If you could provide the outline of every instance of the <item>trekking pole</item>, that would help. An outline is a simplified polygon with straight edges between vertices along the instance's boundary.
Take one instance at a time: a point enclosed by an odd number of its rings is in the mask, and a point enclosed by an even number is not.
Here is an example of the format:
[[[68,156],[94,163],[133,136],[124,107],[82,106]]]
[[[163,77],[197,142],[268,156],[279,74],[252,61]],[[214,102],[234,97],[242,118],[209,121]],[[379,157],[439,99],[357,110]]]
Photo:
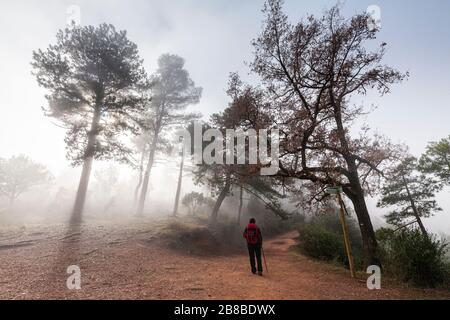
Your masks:
[[[267,262],[266,263],[266,258],[263,247],[261,245],[261,249],[263,257],[266,270],[267,274],[268,273]]]

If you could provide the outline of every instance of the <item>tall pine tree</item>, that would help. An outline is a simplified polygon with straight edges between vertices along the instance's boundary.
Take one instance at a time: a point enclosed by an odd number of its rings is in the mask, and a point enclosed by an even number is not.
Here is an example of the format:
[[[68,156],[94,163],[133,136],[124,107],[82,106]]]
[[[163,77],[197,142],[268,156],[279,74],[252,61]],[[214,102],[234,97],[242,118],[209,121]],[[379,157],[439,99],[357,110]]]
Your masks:
[[[53,117],[67,129],[66,136],[67,157],[74,166],[82,164],[82,171],[71,219],[72,223],[79,223],[82,219],[82,214],[87,192],[93,159],[114,159],[126,162],[131,151],[120,138],[125,131],[137,134],[142,126],[141,115],[144,110],[140,92],[146,84],[146,76],[136,45],[128,39],[125,31],[117,31],[111,24],[102,24],[97,27],[91,26],[73,26],[57,33],[56,44],[50,45],[47,49],[34,51],[32,64],[38,84],[47,90],[48,106],[45,110],[47,116]]]
[[[416,221],[423,234],[427,236],[427,232],[422,222],[422,218],[426,218],[431,216],[436,212],[441,210],[434,198],[435,192],[439,190],[439,184],[434,179],[429,177],[418,171],[418,162],[416,158],[412,157],[407,157],[389,173],[388,179],[382,189],[382,197],[377,205],[380,207],[387,207],[394,206],[397,208],[386,215],[387,222],[392,225],[399,226]]]

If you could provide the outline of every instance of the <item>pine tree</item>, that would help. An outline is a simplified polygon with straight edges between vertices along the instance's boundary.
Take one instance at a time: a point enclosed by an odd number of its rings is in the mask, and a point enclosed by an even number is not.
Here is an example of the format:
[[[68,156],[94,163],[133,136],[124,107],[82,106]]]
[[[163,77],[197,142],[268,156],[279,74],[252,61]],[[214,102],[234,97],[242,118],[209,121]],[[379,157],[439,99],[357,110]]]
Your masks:
[[[97,27],[91,26],[74,26],[58,31],[56,44],[50,46],[45,50],[34,51],[32,64],[38,84],[47,90],[48,107],[45,109],[46,115],[55,119],[66,129],[67,158],[71,160],[73,166],[82,165],[82,171],[75,202],[72,213],[71,222],[76,223],[81,222],[93,160],[115,159],[126,163],[131,151],[121,138],[126,133],[138,134],[142,126],[141,115],[144,109],[142,98],[141,89],[147,85],[146,76],[136,44],[129,40],[125,31],[116,31],[113,25],[102,24]]]
[[[450,185],[450,135],[449,137],[442,139],[438,142],[432,142],[428,145],[425,153],[421,157],[419,162],[420,170],[424,172],[433,174],[440,179],[443,184]]]
[[[418,162],[416,158],[412,157],[407,157],[389,173],[388,179],[382,189],[382,197],[377,205],[380,207],[387,207],[394,206],[398,209],[392,211],[385,216],[388,223],[396,226],[400,226],[416,221],[419,226],[422,233],[427,236],[427,232],[422,222],[422,218],[426,218],[431,216],[436,212],[441,210],[434,199],[435,192],[439,190],[439,184],[432,178],[418,171]]]
[[[176,55],[168,54],[163,54],[158,60],[158,68],[156,72],[152,77],[152,81],[153,85],[151,89],[152,100],[148,106],[147,125],[149,128],[151,139],[149,146],[146,164],[136,214],[142,217],[147,195],[151,172],[154,165],[156,152],[160,145],[162,137],[171,129],[177,125],[185,125],[194,119],[200,118],[200,114],[196,113],[190,113],[184,112],[189,105],[197,104],[200,100],[202,89],[201,87],[196,87],[188,72],[184,67],[185,62],[184,59]]]

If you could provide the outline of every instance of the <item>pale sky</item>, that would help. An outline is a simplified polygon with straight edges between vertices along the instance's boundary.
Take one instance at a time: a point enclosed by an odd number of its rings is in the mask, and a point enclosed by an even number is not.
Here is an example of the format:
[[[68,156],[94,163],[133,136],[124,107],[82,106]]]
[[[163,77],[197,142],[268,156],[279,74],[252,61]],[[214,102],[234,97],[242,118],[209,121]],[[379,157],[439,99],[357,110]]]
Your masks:
[[[238,71],[247,79],[248,69],[244,62],[252,59],[251,41],[260,32],[263,0],[172,0],[168,1],[142,0],[62,1],[58,0],[24,1],[1,1],[0,3],[0,35],[1,39],[0,80],[0,158],[22,153],[47,165],[56,175],[67,167],[68,163],[65,159],[64,132],[43,115],[41,107],[45,105],[44,92],[32,77],[30,65],[32,50],[45,48],[54,41],[57,30],[65,26],[68,16],[67,10],[70,5],[77,5],[81,10],[81,24],[113,23],[117,29],[126,29],[131,40],[137,43],[149,74],[154,71],[157,57],[166,52],[178,54],[186,59],[186,66],[197,85],[204,87],[201,103],[194,108],[207,116],[226,107],[228,101],[225,92],[229,72]],[[426,1],[409,1],[405,0],[385,1],[348,0],[344,2],[344,13],[348,16],[354,13],[364,11],[370,5],[380,6],[382,30],[378,40],[388,42],[387,63],[411,74],[410,79],[402,84],[394,87],[390,95],[380,98],[371,94],[363,100],[368,105],[375,103],[379,108],[364,120],[373,128],[390,137],[393,141],[407,143],[414,155],[420,155],[428,142],[450,135],[450,1],[442,0]],[[337,2],[326,0],[286,0],[285,7],[292,20],[310,14],[319,14]],[[435,230],[450,232],[450,190],[446,191],[437,198],[446,211],[426,222]],[[371,203],[371,210],[377,212]]]

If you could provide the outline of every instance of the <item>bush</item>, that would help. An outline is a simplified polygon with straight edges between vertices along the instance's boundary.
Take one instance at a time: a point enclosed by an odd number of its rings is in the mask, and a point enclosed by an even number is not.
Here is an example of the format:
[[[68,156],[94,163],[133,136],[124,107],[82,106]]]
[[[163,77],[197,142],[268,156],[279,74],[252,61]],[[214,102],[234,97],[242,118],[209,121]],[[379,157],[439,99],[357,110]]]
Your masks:
[[[448,284],[449,268],[448,262],[446,257],[447,247],[446,243],[437,239],[434,235],[425,236],[417,229],[406,229],[399,232],[394,232],[388,229],[381,229],[377,231],[377,237],[379,244],[379,256],[385,273],[386,273],[405,282],[409,282],[416,286],[423,287],[435,287],[444,283]]]
[[[216,238],[214,234],[206,227],[190,223],[179,221],[172,221],[163,227],[159,233],[159,239],[161,239],[165,245],[172,249],[184,252],[184,253],[196,255],[214,255],[222,253],[224,249],[220,242]]]
[[[342,226],[338,214],[334,213],[335,214],[330,214],[315,216],[310,223],[322,225],[327,230],[340,235],[341,242],[343,238]],[[362,251],[362,239],[360,230],[356,220],[354,218],[346,216],[346,221],[348,228],[349,238],[351,243],[353,254],[354,255],[359,257]]]
[[[337,214],[328,214],[313,217],[310,222],[304,224],[299,227],[300,237],[300,242],[299,247],[302,253],[317,259],[328,261],[334,260],[348,267],[349,265],[344,243],[342,228],[339,218]],[[350,240],[354,261],[355,269],[361,269],[361,263],[362,241],[359,229],[355,220],[347,217],[346,219],[348,227]]]
[[[342,262],[346,260],[346,255],[342,238],[339,234],[326,229],[325,227],[317,224],[307,224],[299,228],[301,240],[299,246],[302,253],[317,259],[328,261],[334,260],[338,260]]]

